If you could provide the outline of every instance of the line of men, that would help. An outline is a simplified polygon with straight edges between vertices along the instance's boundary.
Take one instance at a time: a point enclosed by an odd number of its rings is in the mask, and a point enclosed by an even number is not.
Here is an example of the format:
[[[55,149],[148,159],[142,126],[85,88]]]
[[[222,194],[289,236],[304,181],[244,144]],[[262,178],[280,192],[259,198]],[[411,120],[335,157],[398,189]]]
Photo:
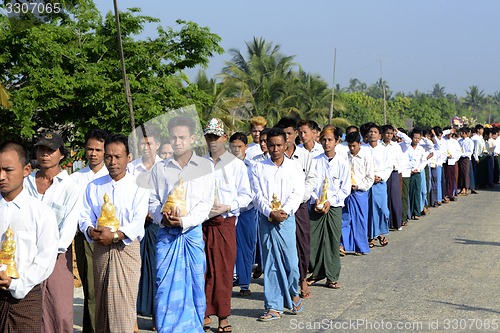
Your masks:
[[[260,116],[252,119],[250,129],[254,143],[248,145],[246,134],[238,132],[229,137],[221,119],[211,119],[203,130],[209,153],[202,158],[193,151],[196,124],[192,119],[180,116],[170,120],[168,126],[169,144],[160,145],[160,136],[154,131],[141,138],[141,157],[131,162],[127,136],[95,130],[88,132],[84,141],[88,166],[70,176],[60,166],[68,153],[58,133],[45,133],[36,141],[35,150],[39,169],[31,173],[25,148],[15,141],[0,144],[0,212],[5,217],[0,225],[2,236],[11,226],[17,244],[16,259],[21,278],[13,279],[0,270],[0,325],[2,331],[69,332],[73,330],[73,285],[71,244],[74,236],[79,271],[85,293],[84,332],[129,332],[137,329],[136,313],[154,315],[155,325],[159,332],[201,331],[211,325],[213,315],[218,318],[218,332],[233,331],[229,321],[233,283],[240,286],[240,296],[249,296],[252,267],[256,261],[264,275],[264,313],[258,321],[278,320],[287,308],[295,315],[303,310],[302,299],[312,296],[309,286],[326,279],[325,287],[339,289],[340,256],[350,253],[367,254],[375,245],[386,246],[389,229],[400,230],[410,219],[417,220],[431,207],[456,200],[456,195],[474,193],[477,186],[493,186],[498,180],[496,129],[483,132],[483,127],[441,130],[438,126],[426,132],[415,129],[408,135],[390,125],[380,127],[372,123],[347,127],[345,141],[341,144],[342,130],[328,124],[321,131],[313,121],[282,118],[272,129],[266,129],[266,120]],[[116,231],[97,225],[107,203],[105,195],[109,197],[120,226]],[[177,204],[164,210],[165,203],[175,195]],[[162,159],[156,155],[161,146]],[[225,150],[228,139],[230,151]]]

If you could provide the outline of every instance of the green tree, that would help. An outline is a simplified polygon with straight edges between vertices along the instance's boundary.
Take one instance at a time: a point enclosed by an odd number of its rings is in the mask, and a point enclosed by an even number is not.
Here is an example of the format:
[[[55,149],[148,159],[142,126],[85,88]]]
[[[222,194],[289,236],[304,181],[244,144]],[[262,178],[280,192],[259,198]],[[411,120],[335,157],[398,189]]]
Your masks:
[[[0,74],[8,85],[12,106],[11,111],[16,125],[11,130],[29,138],[40,128],[66,130],[65,137],[80,140],[87,129],[97,126],[110,131],[128,133],[130,125],[123,87],[116,41],[116,28],[113,15],[109,13],[103,18],[92,2],[83,0],[76,4],[68,17],[38,24],[26,24],[22,18],[5,21],[3,38],[0,37],[0,49],[4,50],[0,61]],[[210,57],[223,51],[218,44],[221,38],[193,22],[177,21],[175,29],[171,27],[157,27],[158,37],[141,40],[134,39],[142,30],[145,24],[159,22],[154,18],[140,15],[136,7],[120,13],[125,58],[134,104],[136,123],[140,124],[168,110],[194,103],[200,110],[213,103],[211,96],[190,83],[182,71],[197,65],[206,66]]]
[[[480,113],[483,111],[484,104],[486,103],[486,97],[483,91],[479,89],[476,85],[472,85],[474,86],[470,86],[468,91],[466,91],[466,96],[463,101],[463,105],[471,110],[473,114],[477,117],[481,117],[483,121],[486,120],[486,116]]]
[[[232,97],[243,98],[242,102],[250,112],[251,116],[262,115],[273,123],[288,111],[284,109],[283,102],[287,81],[292,77],[293,57],[281,54],[279,45],[274,45],[265,41],[263,38],[254,38],[252,42],[246,43],[247,49],[247,55],[246,59],[238,49],[232,49],[228,52],[232,55],[231,61],[227,62],[221,73],[223,79],[224,93],[221,97]]]

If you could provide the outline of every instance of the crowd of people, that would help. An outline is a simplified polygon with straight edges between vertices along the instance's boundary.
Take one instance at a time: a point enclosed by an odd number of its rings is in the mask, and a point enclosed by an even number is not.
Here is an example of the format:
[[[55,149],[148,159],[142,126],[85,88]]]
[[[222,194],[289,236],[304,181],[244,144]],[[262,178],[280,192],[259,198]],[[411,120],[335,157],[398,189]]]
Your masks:
[[[285,117],[268,129],[266,119],[260,116],[251,119],[249,129],[253,143],[244,132],[229,133],[221,119],[211,118],[203,129],[207,154],[198,157],[194,148],[196,123],[190,117],[176,116],[168,121],[168,134],[149,129],[139,137],[140,156],[132,161],[127,137],[95,129],[85,135],[86,167],[70,175],[61,165],[68,153],[61,135],[50,132],[42,134],[34,145],[38,169],[31,171],[28,152],[22,143],[11,141],[0,144],[0,230],[2,240],[0,263],[18,271],[18,276],[0,269],[0,331],[5,332],[73,332],[73,296],[72,247],[73,239],[78,269],[84,292],[83,332],[137,332],[137,314],[153,317],[154,329],[160,332],[204,332],[216,318],[217,332],[233,332],[229,319],[233,287],[238,287],[241,298],[251,296],[251,279],[264,278],[264,313],[256,319],[265,322],[280,319],[285,309],[296,315],[304,309],[304,300],[311,297],[310,286],[323,281],[326,288],[340,289],[341,256],[369,254],[373,249],[389,246],[389,231],[401,231],[407,224],[428,214],[430,208],[457,201],[457,197],[478,193],[477,189],[494,187],[500,177],[500,139],[496,128],[476,127],[413,129],[409,132],[391,125],[364,124],[343,129],[330,125],[320,128],[316,122]]]

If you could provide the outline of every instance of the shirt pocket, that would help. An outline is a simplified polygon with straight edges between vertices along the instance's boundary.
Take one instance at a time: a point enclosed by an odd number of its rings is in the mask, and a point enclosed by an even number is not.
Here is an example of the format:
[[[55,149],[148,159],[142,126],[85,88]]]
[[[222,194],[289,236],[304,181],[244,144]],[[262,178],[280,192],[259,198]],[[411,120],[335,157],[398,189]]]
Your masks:
[[[26,262],[30,262],[36,257],[37,253],[37,249],[36,232],[34,231],[16,231],[15,237],[16,239],[16,261],[19,262],[23,261]]]
[[[65,205],[60,205],[54,202],[49,206],[53,209],[53,210],[56,216],[57,221],[59,229],[60,230],[63,222],[66,216],[67,209]]]

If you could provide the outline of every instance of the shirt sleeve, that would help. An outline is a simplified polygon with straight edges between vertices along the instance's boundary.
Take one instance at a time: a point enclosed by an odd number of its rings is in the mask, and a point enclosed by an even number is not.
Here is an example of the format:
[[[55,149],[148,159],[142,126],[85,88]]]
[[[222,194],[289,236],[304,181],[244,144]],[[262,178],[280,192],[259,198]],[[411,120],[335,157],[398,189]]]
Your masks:
[[[300,205],[303,201],[304,194],[305,188],[305,175],[302,171],[298,164],[295,165],[295,171],[293,167],[287,172],[291,172],[292,178],[293,179],[291,192],[288,197],[282,208],[287,214],[291,215],[295,213]]]
[[[134,196],[132,203],[132,217],[128,224],[123,223],[118,230],[124,233],[126,237],[123,241],[124,245],[128,245],[136,239],[141,240],[144,235],[144,222],[147,215],[148,209],[149,191],[143,188],[137,187],[137,190]]]
[[[215,181],[215,176],[214,171],[208,174],[191,181],[187,184],[188,188],[187,190],[190,195],[192,201],[190,205],[190,209],[188,211],[187,216],[181,218],[183,231],[184,233],[191,228],[201,224],[206,220],[207,220],[211,209],[214,203]]]
[[[80,213],[79,211],[81,199],[81,191],[79,187],[72,179],[69,178],[63,181],[70,183],[65,186],[66,195],[66,199],[64,203],[66,210],[66,215],[60,223],[59,235],[58,250],[60,254],[66,252],[72,243],[78,228],[78,221]]]
[[[36,243],[37,254],[34,260],[26,271],[21,273],[19,279],[12,279],[9,288],[11,295],[17,299],[22,299],[36,286],[48,278],[52,272],[54,268],[57,256],[58,248],[57,243],[52,240],[58,239],[58,229],[56,217],[54,213],[50,208],[47,207],[39,212],[38,216],[34,217],[36,224],[35,231],[36,229],[36,239],[32,240]]]

